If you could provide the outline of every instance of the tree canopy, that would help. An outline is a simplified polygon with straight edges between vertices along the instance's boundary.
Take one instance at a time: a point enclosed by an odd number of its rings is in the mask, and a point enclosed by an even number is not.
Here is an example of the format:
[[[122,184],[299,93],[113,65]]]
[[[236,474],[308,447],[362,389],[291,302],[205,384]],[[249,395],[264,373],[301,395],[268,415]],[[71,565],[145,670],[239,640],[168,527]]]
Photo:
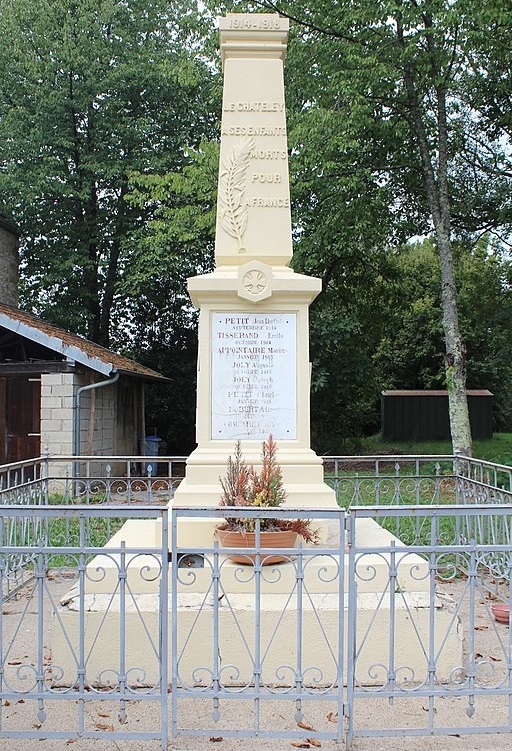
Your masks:
[[[503,32],[510,24],[510,12],[497,0],[494,27],[502,32],[497,55],[490,55],[483,29],[490,15],[475,3],[422,0],[387,1],[357,0],[329,4],[316,0],[298,6],[286,0],[256,0],[251,6],[280,12],[295,21],[295,36],[288,62],[293,114],[291,141],[298,158],[299,201],[304,194],[307,208],[298,203],[301,232],[297,263],[317,267],[324,280],[324,288],[336,285],[341,296],[351,264],[358,265],[357,253],[367,263],[371,274],[376,248],[398,244],[410,235],[432,234],[439,259],[446,387],[449,393],[451,430],[454,450],[471,453],[471,439],[466,398],[466,346],[461,335],[454,268],[454,241],[461,240],[470,248],[481,232],[492,231],[503,236],[510,231],[510,177],[504,139],[508,138],[505,122],[498,117],[504,113],[503,89],[498,103],[495,95],[485,94],[486,65],[500,82],[510,58]],[[347,246],[339,253],[340,241]],[[320,213],[322,220],[313,226]]]
[[[136,232],[143,226],[147,210],[125,200],[132,172],[159,174],[182,169],[188,162],[188,150],[214,131],[212,76],[194,50],[199,31],[197,19],[182,0],[131,0],[121,3],[110,0],[1,0],[0,13],[3,41],[0,51],[0,206],[18,220],[22,233],[23,302],[37,312],[108,347],[110,342],[113,316],[122,316],[127,285],[133,290],[137,280],[130,276]],[[166,258],[172,258],[173,250],[168,248]]]
[[[467,387],[491,388],[496,396],[496,427],[512,429],[510,349],[510,267],[507,252],[512,221],[510,142],[512,134],[510,87],[512,10],[504,0],[405,0],[343,0],[334,4],[315,0],[300,5],[284,0],[205,2],[200,11],[178,0],[0,0],[3,44],[0,48],[0,211],[14,215],[22,230],[22,304],[49,320],[131,355],[175,379],[170,400],[155,392],[148,418],[175,451],[191,449],[193,434],[196,316],[186,293],[186,277],[212,269],[221,92],[214,16],[227,10],[280,11],[293,19],[285,74],[289,138],[295,269],[322,278],[322,292],[311,308],[312,406],[313,445],[320,451],[339,451],[352,439],[379,428],[379,390],[392,387],[448,387],[452,393],[452,431],[455,449],[471,451],[466,418],[459,408]]]

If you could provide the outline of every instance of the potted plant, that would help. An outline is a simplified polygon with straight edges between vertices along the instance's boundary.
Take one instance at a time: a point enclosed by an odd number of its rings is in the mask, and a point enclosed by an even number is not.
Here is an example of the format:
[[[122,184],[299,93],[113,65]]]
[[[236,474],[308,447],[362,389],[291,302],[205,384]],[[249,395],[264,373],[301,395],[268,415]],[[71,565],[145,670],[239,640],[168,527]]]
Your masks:
[[[253,465],[247,466],[242,456],[241,441],[236,441],[234,456],[228,456],[227,472],[224,478],[219,478],[222,489],[220,506],[275,508],[281,506],[286,498],[281,469],[276,459],[277,445],[271,434],[262,445],[261,468],[257,469]],[[318,530],[311,529],[311,520],[305,519],[263,518],[260,522],[260,547],[284,547],[289,548],[295,545],[297,536],[301,536],[305,542],[316,544],[318,540]],[[255,519],[248,517],[226,518],[225,522],[217,527],[217,532],[220,543],[226,547],[252,548],[255,544]],[[286,561],[287,557],[280,555],[261,556],[261,561],[263,565]],[[231,560],[241,563],[254,563],[254,554],[230,555]]]

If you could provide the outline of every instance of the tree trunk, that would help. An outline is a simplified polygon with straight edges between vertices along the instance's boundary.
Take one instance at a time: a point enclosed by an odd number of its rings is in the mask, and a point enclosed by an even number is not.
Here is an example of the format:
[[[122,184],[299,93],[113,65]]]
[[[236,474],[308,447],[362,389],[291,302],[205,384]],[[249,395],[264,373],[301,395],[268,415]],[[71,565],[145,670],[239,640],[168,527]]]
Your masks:
[[[459,328],[452,254],[450,239],[446,237],[436,227],[437,243],[441,269],[443,316],[443,323],[446,353],[445,358],[446,380],[448,392],[450,423],[453,451],[471,457],[472,449],[472,444],[466,388],[465,348],[462,341]]]
[[[451,210],[448,183],[448,126],[446,110],[446,91],[436,66],[433,41],[429,34],[428,41],[432,64],[432,78],[437,81],[435,89],[437,109],[437,179],[419,99],[415,84],[414,71],[409,62],[404,65],[404,81],[412,124],[418,144],[426,193],[434,226],[441,271],[441,295],[443,311],[443,324],[445,343],[445,366],[448,395],[450,427],[453,452],[471,456],[472,444],[466,388],[465,349],[460,335],[453,258],[451,242]],[[405,47],[401,24],[398,20],[397,33],[401,46]]]

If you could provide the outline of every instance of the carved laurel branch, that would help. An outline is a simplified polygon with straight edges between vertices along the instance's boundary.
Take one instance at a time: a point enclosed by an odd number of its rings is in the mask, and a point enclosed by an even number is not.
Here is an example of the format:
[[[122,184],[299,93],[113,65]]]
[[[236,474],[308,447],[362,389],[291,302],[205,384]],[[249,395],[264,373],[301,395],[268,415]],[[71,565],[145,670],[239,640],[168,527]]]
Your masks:
[[[240,253],[246,252],[242,239],[247,225],[248,215],[248,209],[244,201],[247,173],[250,161],[250,153],[255,147],[254,138],[244,140],[233,148],[231,154],[223,161],[219,183],[219,205],[221,226],[227,233],[238,241],[238,249]]]

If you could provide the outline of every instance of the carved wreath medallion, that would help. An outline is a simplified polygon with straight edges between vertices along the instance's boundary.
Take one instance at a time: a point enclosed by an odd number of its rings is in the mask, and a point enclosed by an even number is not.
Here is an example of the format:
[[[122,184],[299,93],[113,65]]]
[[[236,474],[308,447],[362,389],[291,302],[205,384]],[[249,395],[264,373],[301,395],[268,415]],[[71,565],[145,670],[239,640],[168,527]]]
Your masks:
[[[253,303],[257,303],[272,296],[273,276],[272,267],[259,261],[255,260],[244,264],[238,267],[238,296]]]
[[[244,276],[242,282],[245,289],[250,295],[257,295],[264,291],[267,285],[267,279],[264,273],[259,270],[254,269],[247,272]]]

